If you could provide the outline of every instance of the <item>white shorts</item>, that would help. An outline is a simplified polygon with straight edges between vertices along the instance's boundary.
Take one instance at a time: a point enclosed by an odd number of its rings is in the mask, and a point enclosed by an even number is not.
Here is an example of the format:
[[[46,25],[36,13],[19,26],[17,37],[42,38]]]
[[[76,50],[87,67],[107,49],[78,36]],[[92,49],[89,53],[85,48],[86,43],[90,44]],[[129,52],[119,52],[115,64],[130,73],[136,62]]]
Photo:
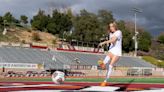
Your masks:
[[[109,52],[116,56],[122,56],[122,53],[121,52],[117,52],[107,51]]]

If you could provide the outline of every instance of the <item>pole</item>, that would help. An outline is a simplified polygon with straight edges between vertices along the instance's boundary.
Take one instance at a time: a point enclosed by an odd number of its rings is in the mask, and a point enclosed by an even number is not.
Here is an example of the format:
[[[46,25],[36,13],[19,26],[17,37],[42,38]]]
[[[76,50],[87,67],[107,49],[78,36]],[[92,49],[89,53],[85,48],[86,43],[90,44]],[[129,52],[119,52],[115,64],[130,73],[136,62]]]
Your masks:
[[[141,13],[142,11],[141,10],[137,8],[133,8],[132,11],[134,11],[135,21],[134,19],[135,23],[135,36],[134,34],[133,39],[135,43],[135,51],[134,56],[137,57],[137,53],[138,45],[137,37],[138,33],[137,28],[137,13]]]
[[[137,33],[136,35],[137,31],[137,27],[136,24],[137,26],[136,21],[136,11],[135,13],[135,39],[134,37],[135,45],[135,52],[134,56],[137,57],[137,46],[138,48],[137,44],[138,46],[137,41]]]

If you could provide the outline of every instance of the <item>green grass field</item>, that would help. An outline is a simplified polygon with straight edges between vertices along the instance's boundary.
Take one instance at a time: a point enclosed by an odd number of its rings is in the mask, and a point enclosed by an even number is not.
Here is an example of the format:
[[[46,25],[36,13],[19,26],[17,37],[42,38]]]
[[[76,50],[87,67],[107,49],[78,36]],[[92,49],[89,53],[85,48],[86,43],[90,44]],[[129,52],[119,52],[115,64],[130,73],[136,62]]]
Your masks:
[[[164,84],[164,78],[111,78],[110,77],[109,82],[113,82],[126,83],[160,83]],[[37,82],[51,82],[51,78],[0,78],[0,81],[3,82],[30,82],[28,81],[34,82],[32,81]],[[69,82],[102,82],[103,80],[103,78],[66,78],[66,80],[64,81]]]
[[[164,61],[163,60],[159,60],[153,57],[149,56],[143,56],[142,59],[144,59],[146,61],[159,67],[163,67],[164,69]]]

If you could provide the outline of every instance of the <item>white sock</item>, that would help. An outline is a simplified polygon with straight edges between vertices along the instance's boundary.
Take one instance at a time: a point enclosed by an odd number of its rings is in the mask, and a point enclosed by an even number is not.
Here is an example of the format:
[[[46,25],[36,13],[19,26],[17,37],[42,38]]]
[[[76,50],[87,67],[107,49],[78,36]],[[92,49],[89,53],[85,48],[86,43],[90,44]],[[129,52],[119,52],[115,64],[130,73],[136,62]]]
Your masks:
[[[106,76],[106,80],[105,78],[104,82],[108,82],[107,81],[110,76],[111,75],[113,66],[109,65]]]
[[[104,64],[106,64],[110,61],[110,57],[107,55],[103,61]]]

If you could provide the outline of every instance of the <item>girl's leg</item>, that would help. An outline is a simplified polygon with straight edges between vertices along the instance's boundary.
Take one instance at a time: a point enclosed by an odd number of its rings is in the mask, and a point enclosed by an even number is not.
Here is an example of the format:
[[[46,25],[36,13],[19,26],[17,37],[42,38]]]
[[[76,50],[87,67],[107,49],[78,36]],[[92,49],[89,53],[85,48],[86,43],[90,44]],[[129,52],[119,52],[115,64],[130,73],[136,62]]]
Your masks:
[[[109,66],[107,70],[106,79],[105,78],[104,82],[107,82],[107,80],[110,76],[112,72],[113,65],[119,60],[119,56],[113,56],[109,65]]]
[[[112,66],[119,60],[120,56],[113,56],[112,61],[111,59],[110,65]]]
[[[112,56],[114,56],[110,53],[107,55],[106,55],[105,59],[104,59],[102,64],[100,65],[102,69],[106,69],[107,63],[108,65],[110,61]]]
[[[107,64],[110,60],[110,58],[107,54],[105,58],[103,61],[104,64]]]

